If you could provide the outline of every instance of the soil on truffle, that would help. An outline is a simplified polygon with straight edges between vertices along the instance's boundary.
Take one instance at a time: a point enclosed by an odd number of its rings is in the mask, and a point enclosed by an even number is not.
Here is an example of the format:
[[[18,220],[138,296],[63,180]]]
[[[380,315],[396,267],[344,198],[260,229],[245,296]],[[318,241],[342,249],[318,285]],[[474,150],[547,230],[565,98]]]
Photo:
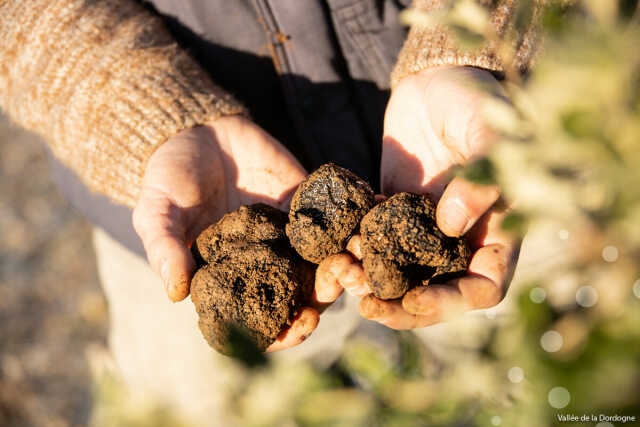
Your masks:
[[[304,259],[318,264],[329,256],[344,251],[349,238],[357,231],[360,221],[374,204],[374,193],[369,184],[351,172],[330,162],[322,166],[300,184],[292,199],[289,215],[289,223],[285,228],[291,244]]]
[[[302,260],[289,245],[285,233],[286,213],[262,204],[243,207],[226,215],[218,222],[201,233],[194,246],[194,252],[201,264],[191,283],[191,297],[199,316],[199,327],[204,337],[213,348],[224,354],[230,354],[232,350],[230,337],[235,327],[244,331],[260,350],[264,351],[291,322],[297,309],[307,304],[313,288],[313,266]]]
[[[439,281],[465,273],[471,253],[464,239],[452,238],[445,235],[439,229],[436,224],[435,214],[436,206],[428,197],[409,193],[398,193],[371,209],[361,222],[360,228],[362,240],[363,265],[372,293],[380,299],[389,299],[400,298],[410,289],[418,285],[426,285],[430,282]]]

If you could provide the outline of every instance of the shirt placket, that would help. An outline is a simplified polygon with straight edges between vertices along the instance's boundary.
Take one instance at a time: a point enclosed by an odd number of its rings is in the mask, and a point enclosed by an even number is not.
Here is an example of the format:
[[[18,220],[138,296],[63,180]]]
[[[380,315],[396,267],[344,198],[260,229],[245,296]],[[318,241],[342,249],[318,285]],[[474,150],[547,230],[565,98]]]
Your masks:
[[[323,1],[317,0],[254,0],[254,5],[266,33],[268,47],[283,84],[283,89],[291,117],[302,142],[304,151],[313,167],[332,160],[368,178],[372,175],[374,158],[351,94],[346,70],[339,70],[334,61],[341,58],[340,50],[335,44]]]

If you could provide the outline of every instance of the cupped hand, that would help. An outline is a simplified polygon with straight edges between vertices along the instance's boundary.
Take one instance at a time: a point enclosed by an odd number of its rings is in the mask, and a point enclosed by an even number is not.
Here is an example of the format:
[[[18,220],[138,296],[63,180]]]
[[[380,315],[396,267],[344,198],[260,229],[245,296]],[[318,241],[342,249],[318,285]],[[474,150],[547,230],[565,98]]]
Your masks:
[[[436,213],[437,224],[444,233],[453,237],[465,236],[474,251],[466,275],[442,285],[419,286],[411,290],[400,300],[382,301],[371,294],[360,261],[360,236],[354,236],[347,247],[347,252],[327,259],[318,268],[318,286],[341,287],[361,298],[359,309],[362,316],[395,329],[413,329],[448,320],[468,310],[492,307],[500,302],[513,273],[519,249],[519,242],[501,230],[501,224],[506,209],[495,206],[500,196],[497,186],[475,184],[460,177],[450,178],[453,167],[466,164],[484,155],[495,138],[484,118],[483,111],[487,90],[496,94],[501,94],[500,85],[488,71],[468,67],[438,67],[404,78],[393,91],[385,115],[381,172],[381,187],[384,194],[389,195],[404,191],[428,195],[438,201]]]
[[[185,130],[159,147],[150,158],[146,168],[139,199],[133,214],[134,226],[144,245],[151,268],[161,277],[168,297],[174,302],[187,298],[195,267],[195,263],[189,248],[201,231],[227,213],[245,205],[261,202],[288,211],[289,197],[306,175],[306,171],[286,149],[258,126],[241,116],[231,116],[217,119],[208,125]],[[292,323],[266,351],[280,350],[300,343],[316,328],[319,319],[318,310],[321,304],[314,300],[311,305],[300,310]]]

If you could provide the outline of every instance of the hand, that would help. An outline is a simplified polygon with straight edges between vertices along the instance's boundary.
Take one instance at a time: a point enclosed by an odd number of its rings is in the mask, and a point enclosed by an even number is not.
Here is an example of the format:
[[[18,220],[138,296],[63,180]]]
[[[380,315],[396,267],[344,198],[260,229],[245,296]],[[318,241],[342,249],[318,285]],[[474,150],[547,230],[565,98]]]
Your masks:
[[[318,287],[328,283],[343,287],[349,292],[362,298],[359,308],[361,315],[395,329],[407,329],[423,327],[449,319],[466,310],[492,307],[499,303],[511,278],[520,245],[499,228],[505,214],[492,207],[499,198],[498,187],[475,184],[458,177],[450,180],[450,170],[457,165],[463,165],[484,154],[494,138],[484,119],[482,111],[485,92],[479,90],[478,84],[499,94],[500,86],[491,74],[479,69],[464,67],[439,67],[404,78],[394,90],[386,109],[381,166],[381,185],[383,193],[389,195],[404,191],[428,195],[438,201],[436,216],[438,225],[446,235],[458,237],[464,235],[474,251],[466,275],[442,285],[419,286],[408,292],[401,300],[383,301],[370,294],[360,262],[360,236],[354,236],[348,247],[348,252],[331,257],[319,266],[318,273],[325,272]]]
[[[168,297],[175,302],[187,297],[195,266],[189,247],[201,231],[225,214],[244,205],[262,202],[283,210],[288,210],[290,196],[307,174],[305,170],[287,150],[259,127],[243,117],[231,116],[218,119],[208,125],[185,130],[158,148],[150,158],[144,176],[140,197],[133,214],[134,226],[144,245],[151,268],[162,278]],[[266,351],[275,351],[299,344],[316,328],[319,317],[316,308],[306,307],[301,309],[290,327]]]

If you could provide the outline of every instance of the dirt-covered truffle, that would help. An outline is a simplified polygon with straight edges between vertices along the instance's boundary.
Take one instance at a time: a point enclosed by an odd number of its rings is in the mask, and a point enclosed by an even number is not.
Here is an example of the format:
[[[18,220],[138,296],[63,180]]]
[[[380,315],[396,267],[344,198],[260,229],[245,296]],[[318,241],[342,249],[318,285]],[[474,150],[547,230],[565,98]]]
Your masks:
[[[195,274],[191,287],[191,297],[199,316],[199,326],[204,337],[213,348],[227,355],[231,350],[229,338],[233,328],[240,328],[252,339],[259,349],[264,350],[274,341],[283,329],[291,323],[296,310],[307,303],[313,288],[313,266],[302,260],[289,245],[285,234],[286,214],[263,204],[242,207],[226,215],[218,222],[202,232],[196,241],[194,252],[203,265]]]
[[[197,239],[194,249],[196,257],[202,263],[217,263],[237,246],[246,243],[264,243],[270,245],[289,247],[285,231],[285,226],[287,222],[287,214],[270,206],[263,204],[256,204],[248,206],[242,206],[236,211],[226,214],[217,222],[201,232]]]
[[[421,284],[426,285],[432,280],[443,279],[452,275],[463,273],[466,269],[471,253],[464,239],[452,238],[443,234],[436,225],[435,212],[436,206],[428,197],[409,193],[398,193],[373,208],[363,219],[360,226],[362,242],[363,266],[373,294],[382,299],[392,299],[401,297],[411,288]]]
[[[322,166],[310,175],[302,182],[293,196],[286,233],[292,245],[303,258],[318,264],[327,257],[343,251],[351,235],[356,231],[361,220],[374,204],[374,193],[369,184],[351,172],[330,162]]]

